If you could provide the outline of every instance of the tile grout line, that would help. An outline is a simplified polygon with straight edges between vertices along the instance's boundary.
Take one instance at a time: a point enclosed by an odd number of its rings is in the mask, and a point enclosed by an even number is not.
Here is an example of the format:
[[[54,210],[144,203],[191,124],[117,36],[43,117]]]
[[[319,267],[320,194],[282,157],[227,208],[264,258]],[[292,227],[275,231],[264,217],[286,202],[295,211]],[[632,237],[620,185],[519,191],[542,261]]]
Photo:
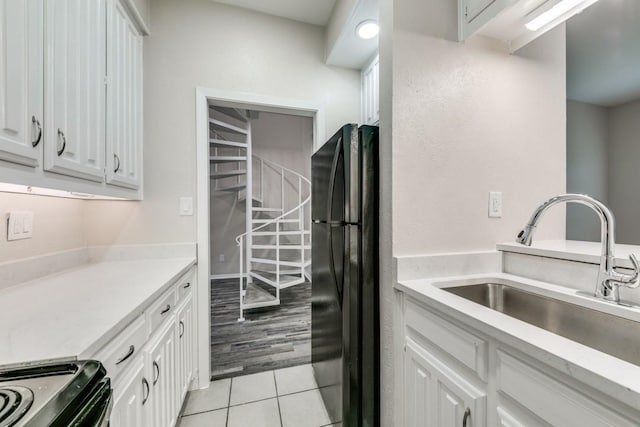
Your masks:
[[[283,427],[283,423],[281,410],[279,400],[279,395],[278,390],[276,377],[275,372],[275,370],[272,371],[273,375],[274,383],[275,387],[277,404],[278,408],[278,412],[280,421],[280,427]]]
[[[227,409],[225,425],[225,427],[228,427],[230,411],[230,404],[232,389],[233,382],[233,378],[231,378],[230,381],[229,392]]]

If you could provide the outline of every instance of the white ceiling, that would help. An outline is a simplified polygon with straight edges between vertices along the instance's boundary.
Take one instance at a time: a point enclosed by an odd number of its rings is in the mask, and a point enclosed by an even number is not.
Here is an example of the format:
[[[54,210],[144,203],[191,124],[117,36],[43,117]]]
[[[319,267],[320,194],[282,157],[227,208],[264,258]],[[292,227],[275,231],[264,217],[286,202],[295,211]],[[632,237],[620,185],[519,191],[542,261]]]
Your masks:
[[[337,0],[213,0],[219,3],[222,3],[256,11],[316,25],[324,26],[328,23],[334,5]]]
[[[601,0],[567,21],[567,97],[570,99],[608,107],[622,104],[640,98],[640,0]]]
[[[378,49],[378,36],[368,40],[364,40],[357,36],[356,32],[356,28],[358,24],[366,20],[379,21],[379,4],[378,0],[358,0],[351,14],[344,24],[342,32],[335,44],[331,49],[327,58],[327,64],[349,68],[360,69],[366,66]]]

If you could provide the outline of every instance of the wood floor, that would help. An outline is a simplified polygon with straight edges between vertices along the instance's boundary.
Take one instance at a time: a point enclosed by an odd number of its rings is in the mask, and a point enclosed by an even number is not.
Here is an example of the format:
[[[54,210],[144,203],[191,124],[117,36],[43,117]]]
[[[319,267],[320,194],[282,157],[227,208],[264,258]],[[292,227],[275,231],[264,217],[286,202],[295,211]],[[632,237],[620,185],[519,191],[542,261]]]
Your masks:
[[[245,322],[238,322],[239,312],[238,280],[218,280],[211,283],[211,365],[212,379],[219,379],[310,363],[311,359],[311,283],[307,282],[281,291],[281,306],[245,311]]]

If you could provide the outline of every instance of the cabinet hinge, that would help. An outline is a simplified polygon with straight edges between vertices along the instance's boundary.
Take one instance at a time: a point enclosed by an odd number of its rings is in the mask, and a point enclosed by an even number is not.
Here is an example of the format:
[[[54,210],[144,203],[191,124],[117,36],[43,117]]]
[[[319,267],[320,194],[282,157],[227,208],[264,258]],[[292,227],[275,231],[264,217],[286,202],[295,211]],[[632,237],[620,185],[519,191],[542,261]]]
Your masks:
[[[465,13],[464,11],[465,17],[468,17],[468,6],[465,6]]]
[[[107,86],[109,85],[109,80],[108,76],[105,76],[104,79],[104,85]]]

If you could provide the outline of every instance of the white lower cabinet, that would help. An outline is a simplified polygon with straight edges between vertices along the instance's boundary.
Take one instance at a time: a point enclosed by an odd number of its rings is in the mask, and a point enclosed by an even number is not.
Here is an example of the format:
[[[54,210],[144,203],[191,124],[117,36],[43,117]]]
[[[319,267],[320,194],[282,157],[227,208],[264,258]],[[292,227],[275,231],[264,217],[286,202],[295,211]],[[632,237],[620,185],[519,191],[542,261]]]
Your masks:
[[[127,374],[118,384],[112,384],[114,391],[114,402],[110,420],[110,427],[145,426],[146,407],[148,403],[149,394],[150,390],[148,381],[145,377],[143,356],[139,356],[133,361]]]
[[[486,393],[468,381],[445,363],[410,338],[406,338],[405,346],[404,387],[405,423],[406,427],[422,427],[426,426],[441,427],[480,427],[486,425],[485,419],[486,405]]]
[[[178,415],[190,384],[194,377],[195,329],[193,308],[192,283],[193,272],[189,272],[170,289],[149,306],[145,313],[127,327],[94,356],[107,367],[107,375],[111,377],[114,394],[114,403],[110,420],[112,427],[171,427],[176,424]],[[137,332],[142,328],[146,328],[148,339],[140,345]],[[166,315],[156,327],[147,329],[146,326],[159,322],[157,314],[158,309],[161,313],[166,310]],[[187,292],[179,292],[185,277],[189,277]]]
[[[403,405],[404,427],[479,427],[483,426],[522,427],[576,426],[587,427],[613,426],[618,427],[639,427],[640,409],[631,407],[617,400],[615,396],[608,395],[557,370],[546,361],[536,359],[518,349],[464,326],[461,322],[405,296],[403,307],[404,340]]]
[[[184,399],[193,376],[194,363],[195,334],[192,297],[190,294],[178,308],[176,312],[176,349],[177,358],[176,362],[178,383],[175,389],[179,391],[176,397],[176,401],[179,405]]]
[[[152,426],[158,427],[173,426],[177,414],[175,396],[178,392],[175,379],[177,367],[176,360],[175,331],[175,318],[173,317],[167,321],[165,326],[159,331],[157,339],[151,342],[145,353],[145,361],[146,375],[151,378],[150,385],[149,402],[152,414]]]

